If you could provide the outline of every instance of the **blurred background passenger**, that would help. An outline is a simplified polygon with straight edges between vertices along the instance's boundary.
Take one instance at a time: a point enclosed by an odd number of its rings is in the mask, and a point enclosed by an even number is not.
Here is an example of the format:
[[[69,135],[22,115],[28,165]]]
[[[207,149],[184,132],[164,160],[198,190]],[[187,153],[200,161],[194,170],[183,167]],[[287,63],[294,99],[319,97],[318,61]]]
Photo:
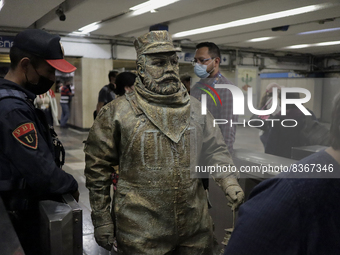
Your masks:
[[[36,96],[34,103],[35,107],[43,111],[46,117],[47,121],[50,126],[59,126],[58,115],[58,108],[57,103],[54,92],[50,89],[45,93]]]
[[[56,80],[55,87],[55,92],[60,92],[61,87],[62,85],[62,81],[60,80]]]
[[[207,108],[214,117],[216,119],[226,119],[229,124],[231,120],[234,123],[238,121],[238,115],[233,115],[233,96],[229,89],[221,89],[215,88],[215,84],[226,84],[235,85],[221,74],[220,69],[221,55],[219,47],[214,42],[203,42],[196,45],[196,50],[194,58],[192,62],[195,74],[201,79],[191,88],[191,95],[200,101],[201,101],[202,90],[200,88],[204,87],[209,91],[213,93],[217,93],[223,103],[223,107],[216,107],[215,103],[211,97],[207,96]],[[234,152],[233,145],[235,141],[236,129],[236,125],[231,126],[229,125],[219,125],[226,144],[227,144],[229,153],[233,156]]]
[[[106,104],[110,102],[114,99],[115,99],[115,92],[114,94],[115,84],[116,78],[119,72],[117,71],[110,71],[108,75],[109,83],[102,88],[99,93],[97,106],[96,109],[93,114],[94,119],[95,119],[101,108]]]
[[[60,123],[60,127],[63,128],[67,128],[67,122],[69,118],[70,114],[70,108],[71,98],[75,95],[72,93],[71,86],[71,82],[67,81],[66,83],[61,86],[60,91],[61,94],[60,103],[62,110],[61,118]]]
[[[180,76],[181,83],[182,82],[185,86],[189,94],[190,94],[190,90],[191,82],[192,77],[188,74],[187,73]]]
[[[135,80],[137,76],[137,75],[131,72],[121,72],[123,73],[119,73],[116,78],[116,85],[113,91],[118,96],[122,96],[126,93],[129,93],[133,91],[134,87]]]

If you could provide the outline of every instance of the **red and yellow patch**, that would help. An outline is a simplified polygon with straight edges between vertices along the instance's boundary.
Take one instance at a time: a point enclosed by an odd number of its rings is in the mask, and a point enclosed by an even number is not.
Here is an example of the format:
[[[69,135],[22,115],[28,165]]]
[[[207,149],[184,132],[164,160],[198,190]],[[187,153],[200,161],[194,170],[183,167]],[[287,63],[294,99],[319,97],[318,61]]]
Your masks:
[[[30,148],[36,149],[37,147],[38,142],[37,133],[35,127],[33,123],[27,123],[23,124],[17,128],[12,132],[13,136],[21,143],[26,146]]]

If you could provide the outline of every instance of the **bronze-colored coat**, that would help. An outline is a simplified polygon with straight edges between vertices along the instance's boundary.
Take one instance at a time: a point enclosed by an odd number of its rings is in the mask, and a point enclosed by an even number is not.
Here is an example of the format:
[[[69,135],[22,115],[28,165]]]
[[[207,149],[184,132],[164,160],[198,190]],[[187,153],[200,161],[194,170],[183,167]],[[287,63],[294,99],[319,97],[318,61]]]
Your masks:
[[[115,212],[117,224],[117,239],[119,249],[126,254],[137,254],[135,247],[139,246],[146,250],[145,254],[163,254],[175,248],[183,242],[198,242],[203,246],[201,254],[212,254],[213,239],[212,222],[208,212],[206,194],[203,188],[201,179],[190,177],[190,166],[200,165],[203,161],[207,165],[233,165],[219,127],[213,127],[213,118],[211,114],[201,115],[201,104],[194,98],[190,99],[191,110],[189,126],[183,134],[179,142],[175,143],[162,133],[146,116],[138,107],[135,94],[131,93],[117,99],[103,107],[91,129],[85,146],[86,162],[86,185],[90,192],[90,201],[92,209],[92,219],[95,227],[112,223],[110,212],[110,175],[113,171],[113,166],[120,164],[119,179],[115,196]],[[235,176],[228,173],[215,174],[217,182],[223,186],[223,190],[237,183]],[[148,253],[147,249],[156,249],[155,244],[158,250],[153,253]]]

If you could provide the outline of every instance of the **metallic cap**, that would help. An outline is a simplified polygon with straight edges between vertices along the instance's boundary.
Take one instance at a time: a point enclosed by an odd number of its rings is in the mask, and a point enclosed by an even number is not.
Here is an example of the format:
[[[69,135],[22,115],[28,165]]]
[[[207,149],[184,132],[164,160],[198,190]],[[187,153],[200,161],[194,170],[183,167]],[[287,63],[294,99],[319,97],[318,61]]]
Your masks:
[[[135,48],[137,52],[137,56],[141,55],[142,54],[149,54],[165,52],[176,52],[180,51],[173,46],[173,43],[171,37],[168,32],[168,31],[163,30],[159,30],[157,31],[152,31],[137,38],[134,43]]]

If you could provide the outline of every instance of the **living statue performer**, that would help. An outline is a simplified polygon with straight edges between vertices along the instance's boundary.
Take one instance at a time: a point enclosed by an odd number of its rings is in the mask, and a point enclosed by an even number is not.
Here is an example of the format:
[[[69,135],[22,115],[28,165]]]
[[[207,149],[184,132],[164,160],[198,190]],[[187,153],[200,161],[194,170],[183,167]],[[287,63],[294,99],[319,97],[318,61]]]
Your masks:
[[[167,31],[152,31],[136,39],[135,46],[137,53],[137,69],[138,75],[134,86],[136,90],[106,104],[97,117],[89,133],[85,148],[86,160],[85,174],[86,178],[86,185],[89,190],[95,238],[98,244],[108,250],[112,248],[115,220],[118,253],[127,255],[138,254],[154,255],[167,254],[202,254],[206,255],[215,254],[215,246],[212,220],[209,214],[206,193],[200,178],[192,178],[190,166],[201,165],[201,161],[207,166],[234,166],[219,127],[213,127],[213,118],[211,114],[201,115],[201,102],[189,96],[185,87],[180,81],[178,59],[170,36]],[[234,173],[216,173],[213,177],[225,193],[233,210],[243,202],[244,194]],[[110,178],[114,166],[120,164],[118,185],[114,195],[114,211],[115,219],[111,219],[110,208]]]

